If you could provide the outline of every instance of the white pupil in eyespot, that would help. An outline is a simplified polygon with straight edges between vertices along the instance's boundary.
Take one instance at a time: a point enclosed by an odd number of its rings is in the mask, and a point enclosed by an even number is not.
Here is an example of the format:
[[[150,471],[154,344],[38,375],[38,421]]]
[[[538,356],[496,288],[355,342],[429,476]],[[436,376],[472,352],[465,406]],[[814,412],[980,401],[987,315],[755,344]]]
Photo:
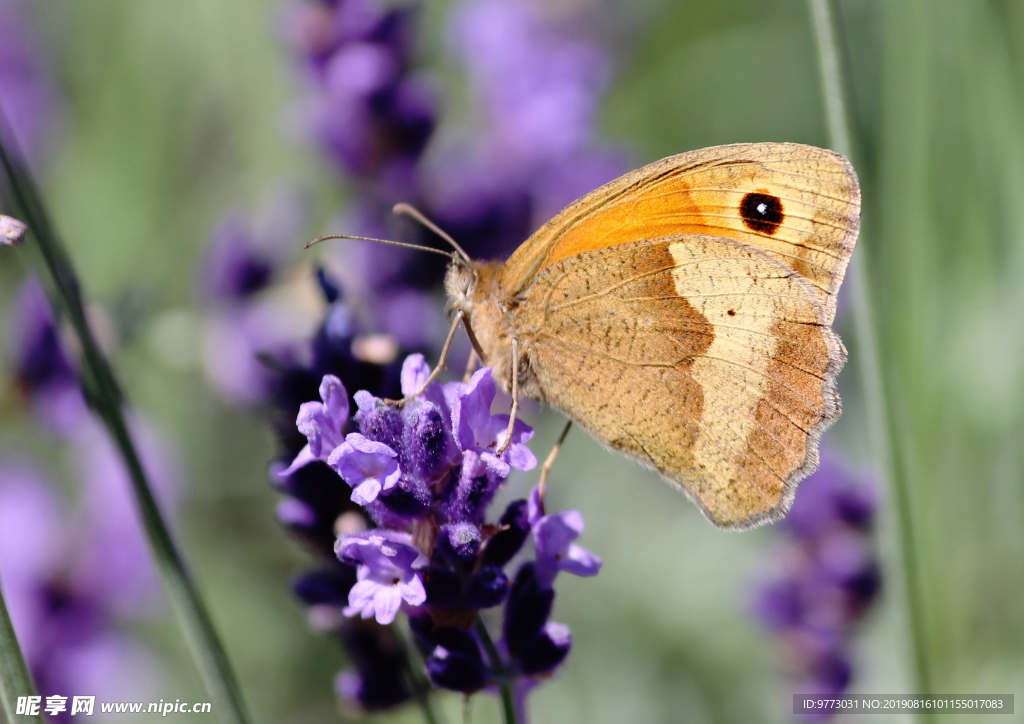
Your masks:
[[[756,208],[757,212],[762,215],[766,214],[767,210],[767,205],[763,202],[759,204],[758,204]]]

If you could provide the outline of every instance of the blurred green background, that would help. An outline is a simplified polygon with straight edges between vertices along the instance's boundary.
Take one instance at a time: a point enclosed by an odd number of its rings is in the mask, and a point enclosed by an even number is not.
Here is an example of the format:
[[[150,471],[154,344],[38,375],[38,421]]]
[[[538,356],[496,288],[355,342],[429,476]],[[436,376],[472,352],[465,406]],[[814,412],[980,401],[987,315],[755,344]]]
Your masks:
[[[115,361],[132,402],[166,429],[180,453],[189,496],[176,532],[225,640],[257,721],[298,723],[341,720],[331,684],[344,659],[334,642],[309,631],[288,582],[308,561],[273,519],[277,498],[265,480],[274,442],[262,418],[218,404],[189,355],[169,364],[153,332],[172,314],[194,314],[197,260],[218,218],[230,208],[255,209],[283,182],[314,189],[313,235],[338,203],[340,186],[315,149],[288,141],[287,119],[301,92],[278,27],[283,6],[272,0],[186,0],[167,2],[38,0],[40,27],[66,103],[62,137],[43,178],[44,190],[91,299],[107,305],[141,298],[142,321]],[[1019,223],[1024,196],[1024,3],[1003,0],[847,0],[841,3],[850,48],[858,170],[864,191],[864,225],[857,253],[873,296],[897,472],[908,484],[922,592],[923,644],[937,693],[1024,693],[1024,231]],[[777,652],[745,611],[752,579],[763,567],[775,532],[770,527],[737,534],[716,530],[687,502],[652,475],[604,451],[584,434],[573,434],[552,476],[552,500],[581,510],[588,524],[582,542],[606,561],[597,579],[560,579],[555,617],[573,627],[574,649],[562,676],[533,695],[534,722],[775,722],[789,719],[790,692],[777,667]],[[743,141],[793,141],[827,146],[815,48],[806,4],[794,0],[646,1],[578,0],[617,62],[603,120],[605,135],[635,150],[637,164],[700,146]],[[911,668],[890,506],[878,545],[887,567],[884,593],[857,642],[858,693],[910,693]],[[837,328],[852,353],[841,379],[845,415],[825,439],[871,471],[856,345],[847,300],[841,300]],[[163,697],[206,700],[174,621],[167,615],[142,630],[169,663]],[[444,61],[441,37],[447,3],[426,7],[420,51],[454,96],[460,81]],[[556,415],[534,415],[536,451],[543,456],[563,424]],[[37,446],[27,428],[11,418],[0,429],[4,443]],[[5,299],[24,270],[6,254],[0,269]],[[473,722],[498,721],[493,698],[476,697]],[[449,721],[461,721],[461,698],[443,697]],[[420,721],[419,711],[409,707],[387,721]],[[524,476],[509,487],[521,496],[532,481]]]

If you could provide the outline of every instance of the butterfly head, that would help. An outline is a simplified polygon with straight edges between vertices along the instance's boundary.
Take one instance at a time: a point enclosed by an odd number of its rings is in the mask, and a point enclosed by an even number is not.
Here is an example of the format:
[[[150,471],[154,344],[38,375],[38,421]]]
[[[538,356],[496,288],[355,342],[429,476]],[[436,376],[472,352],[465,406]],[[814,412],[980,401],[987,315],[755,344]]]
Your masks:
[[[468,262],[454,254],[451,263],[448,268],[445,279],[445,288],[448,298],[448,307],[450,311],[461,310],[468,311],[472,305],[472,300],[479,281],[479,276],[472,262]]]

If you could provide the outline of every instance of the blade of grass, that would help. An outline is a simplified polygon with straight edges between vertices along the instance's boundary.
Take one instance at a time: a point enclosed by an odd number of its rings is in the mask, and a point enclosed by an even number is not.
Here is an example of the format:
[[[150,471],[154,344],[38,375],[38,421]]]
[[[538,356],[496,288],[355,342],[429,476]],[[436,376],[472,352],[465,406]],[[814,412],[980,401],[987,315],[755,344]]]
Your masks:
[[[16,713],[16,702],[19,697],[34,696],[36,692],[17,639],[1,592],[0,590],[0,702],[8,722],[31,722],[44,723],[41,714],[32,716]]]
[[[863,261],[866,255],[862,235],[859,254],[855,254],[850,265],[856,350],[861,374],[861,386],[864,393],[869,445],[884,486],[889,492],[896,519],[893,540],[897,543],[902,594],[910,639],[908,646],[912,654],[915,683],[918,695],[927,696],[932,693],[932,680],[925,638],[921,583],[908,480],[894,460],[890,421],[871,299],[870,281]],[[840,40],[836,22],[838,10],[831,0],[808,0],[818,54],[823,97],[829,136],[833,150],[854,159],[854,144],[849,124]],[[930,712],[923,712],[920,717],[927,722],[934,718]]]
[[[35,239],[52,282],[54,304],[68,319],[80,345],[82,381],[85,394],[109,431],[128,469],[143,525],[161,581],[174,610],[209,694],[221,720],[235,724],[247,724],[250,719],[227,655],[220,641],[206,607],[161,515],[125,420],[123,395],[108,361],[97,343],[86,316],[80,284],[69,257],[51,221],[44,204],[26,168],[0,140],[0,159],[10,196],[19,207],[20,217],[28,224],[30,238]]]

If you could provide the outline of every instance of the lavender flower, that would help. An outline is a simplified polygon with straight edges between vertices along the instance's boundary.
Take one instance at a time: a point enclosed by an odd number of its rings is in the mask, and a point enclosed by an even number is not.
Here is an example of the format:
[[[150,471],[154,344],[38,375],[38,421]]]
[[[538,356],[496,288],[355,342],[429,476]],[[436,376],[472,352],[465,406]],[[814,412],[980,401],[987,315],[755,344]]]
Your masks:
[[[609,63],[599,48],[571,27],[571,23],[555,24],[531,3],[520,0],[489,0],[458,3],[449,24],[450,47],[469,76],[471,97],[482,131],[463,144],[446,149],[426,171],[428,208],[433,215],[473,255],[489,255],[513,250],[530,232],[571,201],[623,172],[625,166],[620,155],[602,146],[595,137],[597,110],[609,76]]]
[[[851,637],[880,590],[880,571],[871,540],[875,503],[873,493],[867,485],[848,474],[833,457],[825,455],[818,471],[800,484],[791,512],[782,525],[784,535],[774,554],[777,565],[773,575],[761,583],[753,604],[754,613],[763,625],[779,639],[798,681],[801,693],[817,696],[838,697],[845,692],[854,674],[849,651]]]
[[[49,73],[38,51],[39,46],[24,11],[30,4],[0,0],[0,102],[9,125],[3,132],[11,131],[13,138],[4,137],[5,144],[21,149],[30,163],[38,163],[44,156],[60,116],[58,96]]]
[[[595,576],[599,571],[602,562],[600,558],[589,551],[572,542],[583,532],[584,526],[582,515],[577,511],[564,511],[554,515],[544,515],[539,488],[535,488],[529,499],[529,517],[537,556],[536,573],[538,584],[544,588],[550,588],[558,571],[564,571],[583,577]]]
[[[508,436],[509,415],[490,415],[490,409],[496,393],[495,383],[489,369],[485,368],[477,371],[466,386],[456,395],[452,409],[452,424],[459,447],[463,451],[465,471],[468,478],[485,474],[502,479],[508,476],[511,468],[527,471],[536,467],[537,459],[525,444],[532,437],[533,431],[519,419],[515,421],[512,433],[512,442],[499,458],[495,453]]]
[[[545,516],[539,490],[532,492],[530,501],[513,501],[495,526],[485,524],[486,507],[513,467],[532,470],[537,460],[525,444],[533,431],[519,420],[514,428],[515,441],[501,457],[494,453],[507,431],[509,416],[490,414],[496,391],[489,367],[476,372],[468,383],[434,383],[422,389],[428,374],[422,355],[407,357],[401,375],[403,391],[423,393],[400,410],[363,391],[356,394],[359,411],[355,416],[358,432],[350,432],[327,461],[353,489],[352,500],[360,503],[378,528],[341,535],[334,546],[339,562],[356,568],[356,581],[337,582],[327,575],[304,579],[307,599],[315,589],[317,600],[338,603],[339,595],[347,585],[347,604],[340,612],[388,624],[403,607],[410,615],[417,641],[427,658],[427,675],[436,686],[470,694],[494,684],[494,666],[499,665],[516,679],[548,675],[564,661],[572,645],[569,628],[549,620],[555,595],[551,585],[558,570],[594,576],[601,560],[573,542],[583,530],[582,517],[575,510]],[[479,610],[505,604],[501,662],[486,662],[476,632],[470,630]],[[503,568],[516,556],[532,529],[538,560],[522,564],[512,584]],[[338,680],[341,691],[353,692],[362,679],[353,671]],[[325,377],[321,390],[340,389],[340,384]],[[311,403],[321,415],[327,402]]]
[[[126,612],[135,615],[152,613],[153,606],[126,608],[125,602],[149,593],[147,577],[123,565],[131,559],[151,577],[152,571],[141,537],[121,536],[122,548],[143,545],[141,560],[131,555],[109,556],[105,562],[122,576],[114,588],[98,583],[92,553],[104,548],[102,529],[108,525],[125,526],[115,500],[98,526],[87,504],[83,512],[88,525],[80,525],[77,514],[68,513],[46,476],[34,463],[5,454],[0,457],[0,579],[14,627],[37,688],[43,696],[84,690],[108,699],[152,694],[161,676],[155,654],[129,634],[121,632],[119,624]],[[55,720],[71,721],[66,712]],[[130,523],[137,526],[132,509]]]
[[[318,460],[326,462],[335,449],[344,442],[343,428],[347,422],[350,408],[347,391],[339,379],[332,375],[325,375],[322,381],[319,390],[322,403],[310,402],[301,404],[296,421],[297,429],[309,440],[287,468],[278,474],[287,477],[300,468],[314,461]]]
[[[396,459],[398,454],[385,444],[370,440],[358,433],[352,433],[346,439],[330,456],[328,463],[352,488],[352,501],[364,506],[376,500],[379,493],[389,490],[397,484],[401,473]]]
[[[78,384],[77,371],[60,338],[56,317],[38,277],[32,275],[22,284],[8,317],[8,348],[11,355],[16,389],[41,421],[52,431],[68,435],[87,418],[87,411]]]
[[[427,600],[419,607],[430,613],[411,618],[434,682],[464,693],[488,687],[494,678],[474,634],[466,631],[480,609],[502,605],[524,611],[509,599],[511,573],[504,571],[533,532],[525,500],[513,502],[496,523],[488,523],[487,508],[512,469],[531,470],[537,461],[526,445],[533,431],[517,420],[507,451],[495,454],[507,434],[508,416],[491,414],[495,383],[484,370],[467,384],[434,384],[399,411],[380,398],[417,394],[430,372],[421,356],[405,355],[434,345],[440,315],[425,291],[436,287],[443,273],[438,260],[387,247],[352,244],[339,247],[327,265],[374,315],[365,328],[354,322],[334,276],[318,275],[329,307],[307,357],[291,354],[270,377],[282,454],[272,478],[287,499],[278,510],[281,521],[320,556],[330,553],[335,530],[356,519],[410,539],[429,565],[419,573]],[[557,25],[518,1],[460,3],[452,17],[453,47],[471,79],[470,99],[482,130],[448,135],[466,140],[425,157],[440,112],[427,75],[415,66],[416,9],[390,7],[376,0],[308,0],[293,7],[288,35],[308,85],[305,118],[308,130],[341,173],[351,201],[343,216],[344,232],[390,237],[390,208],[395,201],[412,202],[437,219],[476,255],[494,256],[511,249],[560,206],[621,172],[621,161],[596,141],[593,121],[608,74],[603,54],[567,24]],[[296,587],[320,627],[340,633],[355,667],[338,678],[337,689],[366,710],[397,704],[410,694],[401,686],[387,651],[388,632],[369,619],[338,620],[344,609],[363,612],[371,599],[352,596],[357,584],[355,568],[334,558],[298,580]],[[599,559],[587,559],[572,541],[583,530],[577,516],[555,514],[539,528],[538,566],[549,589],[558,568],[596,573]],[[324,376],[332,374],[356,392],[354,416],[318,422],[322,446],[314,453],[309,424],[296,428],[301,405],[315,399]],[[507,653],[520,699],[533,685],[535,673],[557,667],[557,655],[521,660]],[[569,634],[546,618],[530,637],[540,650],[568,652]],[[370,357],[359,353],[368,331],[391,343],[389,353]],[[257,382],[240,381],[236,388],[257,389]]]
[[[335,549],[339,559],[351,565],[356,565],[358,581],[349,592],[349,606],[343,610],[346,616],[360,615],[364,619],[374,616],[379,624],[390,624],[394,619],[403,601],[410,606],[419,606],[426,601],[426,592],[418,572],[426,568],[428,564],[426,557],[411,545],[411,535],[388,531],[372,531],[352,534],[339,538]]]

